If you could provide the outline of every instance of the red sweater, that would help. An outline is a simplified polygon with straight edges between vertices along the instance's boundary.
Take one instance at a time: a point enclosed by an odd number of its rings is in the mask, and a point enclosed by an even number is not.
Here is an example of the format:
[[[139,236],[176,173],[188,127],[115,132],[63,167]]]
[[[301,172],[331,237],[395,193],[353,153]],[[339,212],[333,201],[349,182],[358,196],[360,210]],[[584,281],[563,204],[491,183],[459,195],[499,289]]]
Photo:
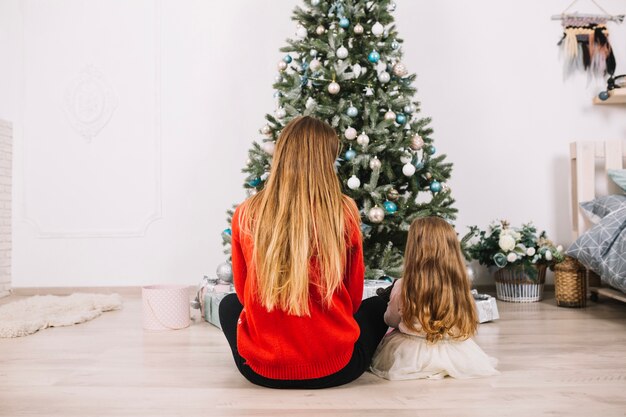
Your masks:
[[[334,373],[346,366],[352,356],[354,345],[361,332],[353,316],[360,306],[363,291],[364,269],[361,232],[359,224],[348,224],[347,261],[343,283],[333,295],[331,308],[325,308],[318,302],[321,298],[316,286],[310,284],[310,316],[293,316],[277,308],[269,312],[260,303],[251,289],[250,280],[255,279],[252,236],[240,230],[241,213],[246,207],[245,201],[235,212],[232,221],[232,263],[235,289],[238,297],[244,308],[239,319],[237,331],[237,344],[239,353],[256,373],[267,378],[287,380],[298,380],[320,378]],[[315,281],[315,268],[309,268],[311,281]]]

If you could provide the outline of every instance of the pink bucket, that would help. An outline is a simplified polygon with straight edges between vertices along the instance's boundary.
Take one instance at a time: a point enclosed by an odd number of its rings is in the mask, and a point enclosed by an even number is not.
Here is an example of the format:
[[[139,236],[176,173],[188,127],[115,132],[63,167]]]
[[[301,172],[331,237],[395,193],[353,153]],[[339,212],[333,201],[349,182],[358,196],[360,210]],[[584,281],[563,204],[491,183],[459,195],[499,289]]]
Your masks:
[[[152,285],[142,287],[143,328],[146,330],[176,330],[185,328],[190,325],[190,304],[189,287],[181,285]]]

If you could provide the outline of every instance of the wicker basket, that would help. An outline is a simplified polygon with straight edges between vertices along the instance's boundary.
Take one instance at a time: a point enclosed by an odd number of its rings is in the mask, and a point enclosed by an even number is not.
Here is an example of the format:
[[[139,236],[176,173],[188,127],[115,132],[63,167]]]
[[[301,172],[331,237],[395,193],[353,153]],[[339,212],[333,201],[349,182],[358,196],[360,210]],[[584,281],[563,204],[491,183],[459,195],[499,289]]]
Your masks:
[[[543,296],[543,291],[545,282],[546,266],[542,265],[529,267],[522,265],[510,265],[495,271],[494,275],[496,286],[496,298],[503,301],[521,303],[537,302],[541,300]]]
[[[558,306],[567,307],[585,307],[587,296],[587,280],[585,267],[572,257],[567,256],[563,262],[558,263],[555,267],[555,297]]]

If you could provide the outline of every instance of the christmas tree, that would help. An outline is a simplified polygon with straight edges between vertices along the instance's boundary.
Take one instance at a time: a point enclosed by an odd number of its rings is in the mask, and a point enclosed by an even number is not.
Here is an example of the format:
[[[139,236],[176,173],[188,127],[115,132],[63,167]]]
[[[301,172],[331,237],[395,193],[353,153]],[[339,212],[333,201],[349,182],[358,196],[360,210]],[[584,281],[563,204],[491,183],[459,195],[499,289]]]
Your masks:
[[[353,0],[305,0],[305,8],[296,7],[292,19],[297,23],[295,36],[280,50],[286,54],[278,64],[278,73],[274,84],[277,106],[273,114],[266,114],[266,123],[259,131],[264,137],[250,149],[247,165],[243,170],[247,175],[245,186],[250,196],[261,190],[268,175],[275,143],[283,126],[298,115],[309,115],[326,121],[335,128],[342,142],[342,153],[337,161],[337,171],[345,193],[355,200],[361,212],[365,262],[367,267],[366,278],[399,277],[407,233],[411,222],[419,216],[436,215],[452,220],[456,213],[447,183],[452,165],[444,161],[446,155],[437,155],[428,118],[419,116],[420,106],[414,99],[416,89],[412,84],[416,77],[408,72],[402,61],[402,40],[398,36],[392,14],[396,6],[389,0],[375,1]],[[230,229],[223,232],[225,245],[230,242]]]

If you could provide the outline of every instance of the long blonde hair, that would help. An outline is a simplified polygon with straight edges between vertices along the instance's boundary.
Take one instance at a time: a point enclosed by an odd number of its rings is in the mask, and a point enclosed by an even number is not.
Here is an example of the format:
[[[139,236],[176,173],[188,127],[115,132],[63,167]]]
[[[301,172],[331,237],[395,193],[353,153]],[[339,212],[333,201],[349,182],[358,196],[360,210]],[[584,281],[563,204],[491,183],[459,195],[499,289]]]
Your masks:
[[[333,166],[339,151],[339,139],[333,128],[326,123],[311,117],[297,117],[284,127],[277,141],[269,177],[263,190],[249,199],[246,215],[249,229],[254,241],[254,255],[256,270],[255,290],[261,304],[270,311],[277,308],[297,316],[310,316],[310,284],[318,286],[322,304],[329,307],[333,294],[343,281],[347,245],[345,225],[346,216],[354,219],[355,205],[343,195]],[[309,272],[312,258],[319,273],[319,281],[311,283]]]
[[[410,226],[406,247],[402,289],[402,298],[403,302],[402,321],[411,330],[423,333],[429,342],[437,342],[447,335],[454,339],[466,339],[475,334],[477,327],[477,316],[473,299],[470,290],[470,284],[458,239],[453,227],[440,217],[417,218]]]

